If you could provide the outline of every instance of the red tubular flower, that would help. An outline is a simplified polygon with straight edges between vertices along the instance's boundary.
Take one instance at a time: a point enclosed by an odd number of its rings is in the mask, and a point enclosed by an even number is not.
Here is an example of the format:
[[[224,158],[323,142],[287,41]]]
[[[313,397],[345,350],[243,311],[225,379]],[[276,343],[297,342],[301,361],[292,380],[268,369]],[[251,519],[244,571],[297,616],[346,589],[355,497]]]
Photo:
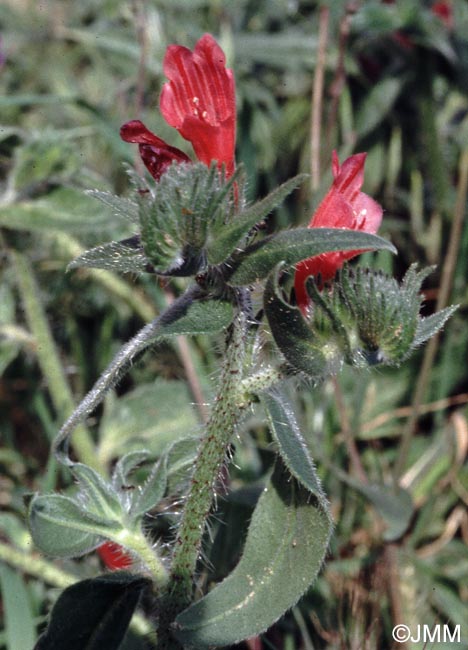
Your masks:
[[[197,157],[200,161],[209,166],[212,160],[217,160],[218,167],[225,166],[227,176],[232,175],[235,165],[236,108],[235,103],[235,83],[232,71],[225,67],[225,55],[211,34],[204,34],[196,44],[193,52],[183,46],[170,45],[167,49],[163,65],[164,72],[170,81],[163,86],[160,101],[160,109],[166,121],[178,130],[185,139],[191,142]],[[152,133],[138,119],[124,124],[121,128],[121,136],[124,141],[138,143],[140,147],[140,154],[151,175],[157,180],[172,162],[186,162],[190,160],[183,152],[169,145]]]
[[[225,54],[210,34],[205,34],[196,44],[193,53],[185,47],[174,45],[168,47],[163,64],[164,73],[170,81],[163,88],[160,101],[160,109],[167,122],[178,130],[184,138],[191,142],[199,160],[208,165],[215,159],[220,167],[224,163],[228,176],[234,172],[234,157],[236,124],[235,83],[232,71],[225,68]]]
[[[131,557],[124,551],[120,545],[109,541],[102,544],[97,550],[97,552],[101,559],[108,568],[112,570],[120,570],[128,568],[132,563]]]
[[[313,215],[308,228],[338,228],[363,231],[374,234],[378,231],[382,218],[382,207],[371,198],[360,190],[364,179],[364,169],[366,153],[362,153],[351,156],[340,166],[336,151],[333,151],[332,168],[334,180],[330,189]],[[309,276],[321,276],[322,282],[332,279],[344,262],[363,252],[357,249],[356,251],[340,251],[321,254],[300,262],[296,267],[295,280],[295,289],[297,304],[302,310],[306,309],[310,301],[305,288],[305,282]]]

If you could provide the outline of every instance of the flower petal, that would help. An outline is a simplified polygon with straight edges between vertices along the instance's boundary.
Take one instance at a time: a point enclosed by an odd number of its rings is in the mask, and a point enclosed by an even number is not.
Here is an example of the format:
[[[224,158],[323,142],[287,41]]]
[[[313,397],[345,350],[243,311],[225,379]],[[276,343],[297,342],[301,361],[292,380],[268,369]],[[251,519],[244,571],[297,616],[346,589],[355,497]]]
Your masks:
[[[356,216],[351,203],[344,198],[343,195],[338,192],[333,184],[332,188],[327,193],[315,212],[309,224],[309,228],[316,228],[320,227],[331,228],[342,228],[353,229],[355,226]]]
[[[335,178],[333,184],[333,188],[339,192],[346,200],[352,203],[361,189],[364,179],[364,167],[367,153],[361,153],[349,157],[341,166],[338,173]]]
[[[153,176],[157,181],[166,170],[174,161],[179,163],[184,162],[191,162],[190,158],[182,151],[169,145],[163,140],[154,134],[139,120],[133,120],[124,124],[120,130],[120,136],[124,141],[132,143],[138,143],[140,155],[145,165],[152,176]]]
[[[298,305],[304,312],[311,301],[306,291],[305,282],[311,276],[320,277],[322,284],[333,279],[338,269],[342,267],[345,262],[365,251],[356,250],[358,251],[339,251],[321,254],[303,261],[296,265],[294,286],[297,306]]]
[[[211,35],[205,34],[197,43],[193,52],[182,46],[172,45],[167,48],[163,66],[164,72],[170,81],[163,86],[160,101],[160,109],[167,122],[178,130],[184,138],[191,142],[199,159],[208,165],[213,160],[217,160],[220,167],[224,163],[231,174],[234,168],[235,137],[236,123],[235,88],[234,78],[231,70],[226,69],[224,53]]]
[[[358,229],[369,233],[376,234],[381,224],[383,213],[382,207],[373,199],[363,192],[360,191],[353,204],[353,209],[356,216],[357,228]]]
[[[186,134],[190,134],[190,138],[196,155],[200,161],[209,166],[213,160],[216,160],[220,169],[224,163],[226,171],[226,176],[230,177],[234,171],[235,167],[234,153],[235,145],[234,138],[234,133],[231,122],[227,121],[216,126],[204,124],[195,118],[189,117],[184,120],[183,126],[180,130],[181,135],[187,139]]]
[[[337,154],[333,151],[332,162],[332,168],[334,180],[330,189],[313,215],[309,224],[309,228],[339,228],[364,231],[375,234],[378,230],[382,219],[382,208],[371,197],[360,191],[364,178],[365,153],[357,154],[349,158],[340,166]],[[301,310],[306,311],[310,301],[304,284],[309,276],[320,276],[322,283],[332,279],[344,262],[364,251],[355,251],[341,251],[326,253],[305,260],[296,265],[295,279],[294,283],[297,303]]]

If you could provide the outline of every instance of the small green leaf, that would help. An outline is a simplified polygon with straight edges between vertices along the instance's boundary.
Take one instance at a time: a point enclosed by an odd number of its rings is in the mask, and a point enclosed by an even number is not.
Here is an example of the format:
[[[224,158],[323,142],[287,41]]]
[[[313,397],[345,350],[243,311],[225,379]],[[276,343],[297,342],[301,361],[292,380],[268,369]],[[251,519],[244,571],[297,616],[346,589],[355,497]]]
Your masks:
[[[29,523],[32,537],[36,546],[46,554],[56,557],[76,557],[84,554],[96,548],[102,541],[102,537],[106,537],[111,533],[120,531],[121,527],[113,521],[106,521],[93,516],[72,499],[63,495],[53,494],[51,495],[40,495],[33,497],[29,506]]]
[[[142,592],[151,584],[146,577],[121,572],[110,574],[91,579],[84,580],[67,588],[58,599],[52,611],[49,625],[46,631],[39,639],[33,650],[118,650],[123,639]]]
[[[112,475],[112,482],[114,487],[117,491],[121,489],[121,486],[126,484],[129,479],[129,475],[141,464],[146,462],[150,456],[150,452],[146,450],[138,450],[126,454],[116,463]]]
[[[162,337],[170,336],[204,334],[207,333],[216,333],[228,327],[232,321],[233,317],[233,308],[231,304],[225,301],[217,300],[208,300],[206,301],[198,300],[191,303],[185,313],[172,321],[162,325],[161,332]]]
[[[453,314],[458,309],[458,305],[454,305],[446,308],[436,313],[424,318],[421,318],[418,323],[415,336],[412,345],[413,347],[417,347],[425,342],[441,330],[447,321]]]
[[[320,483],[309,449],[296,421],[292,407],[278,389],[272,389],[259,396],[267,414],[271,432],[277,443],[282,460],[293,476],[308,490],[317,497],[324,510],[328,512],[328,504]]]
[[[122,508],[116,492],[97,472],[87,465],[80,463],[74,463],[71,469],[81,488],[82,493],[86,498],[86,511],[94,514],[98,517],[110,520],[120,521],[122,514]]]
[[[138,519],[160,502],[163,497],[166,489],[167,481],[167,457],[163,456],[158,463],[155,463],[151,472],[142,487],[140,492],[135,494],[136,498],[133,501],[130,514],[134,519]]]
[[[225,225],[216,238],[212,245],[208,250],[208,259],[210,263],[215,264],[219,263],[231,254],[242,238],[246,236],[253,227],[264,219],[270,212],[284,201],[287,196],[303,182],[307,175],[301,174],[289,180],[273,191],[265,198],[244,210],[241,214],[236,215],[232,223]]]
[[[247,249],[238,266],[230,279],[230,283],[234,285],[242,285],[249,284],[262,279],[280,262],[284,261],[288,265],[292,265],[304,259],[324,253],[334,251],[361,250],[389,250],[395,253],[396,250],[391,243],[375,235],[358,231],[343,229],[319,228],[299,228],[283,231]]]
[[[258,501],[249,529],[243,555],[235,570],[206,596],[179,615],[174,624],[176,637],[183,643],[201,648],[234,644],[264,631],[297,602],[314,580],[322,564],[331,532],[330,520],[314,497],[297,483],[279,463],[271,480]]]
[[[150,264],[141,247],[138,238],[133,237],[128,239],[117,242],[110,242],[88,250],[72,261],[68,266],[68,270],[82,267],[112,270],[123,273],[128,272],[132,273],[147,272],[150,267]]]
[[[18,571],[15,571],[5,564],[0,564],[0,593],[2,597],[2,604],[6,646],[7,650],[28,650],[33,646],[36,636],[35,627],[31,603],[27,589],[22,576]]]
[[[115,216],[126,219],[134,223],[139,223],[138,214],[138,204],[130,199],[125,197],[121,197],[108,192],[97,190],[89,190],[86,194],[101,201],[105,205],[110,208]]]

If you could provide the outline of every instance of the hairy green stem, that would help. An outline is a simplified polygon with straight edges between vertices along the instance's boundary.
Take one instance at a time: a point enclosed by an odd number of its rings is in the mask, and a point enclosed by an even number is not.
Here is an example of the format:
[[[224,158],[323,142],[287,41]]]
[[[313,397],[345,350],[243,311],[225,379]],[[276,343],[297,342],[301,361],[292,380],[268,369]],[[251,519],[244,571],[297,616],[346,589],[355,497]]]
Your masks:
[[[27,259],[23,254],[13,250],[9,252],[16,274],[17,282],[29,328],[36,340],[36,352],[40,367],[46,379],[52,400],[58,416],[62,419],[72,413],[75,407],[73,397],[54,341],[52,337],[46,315],[39,297],[40,293],[33,272]],[[74,437],[74,447],[78,458],[84,463],[99,471],[100,469],[92,440],[88,431],[83,425],[76,429]]]
[[[220,379],[218,392],[205,434],[200,446],[189,492],[175,542],[168,592],[163,602],[158,633],[159,641],[158,648],[175,650],[177,646],[170,636],[169,627],[177,614],[191,601],[194,582],[194,576],[199,555],[206,523],[212,504],[220,471],[225,461],[228,450],[228,445],[242,412],[239,406],[239,392],[245,351],[246,315],[240,311],[236,317],[229,331],[224,365]]]
[[[128,549],[135,552],[143,561],[145,565],[152,575],[155,586],[158,590],[162,589],[166,584],[169,576],[167,571],[157,554],[147,539],[142,532],[132,532],[124,530],[112,539]]]

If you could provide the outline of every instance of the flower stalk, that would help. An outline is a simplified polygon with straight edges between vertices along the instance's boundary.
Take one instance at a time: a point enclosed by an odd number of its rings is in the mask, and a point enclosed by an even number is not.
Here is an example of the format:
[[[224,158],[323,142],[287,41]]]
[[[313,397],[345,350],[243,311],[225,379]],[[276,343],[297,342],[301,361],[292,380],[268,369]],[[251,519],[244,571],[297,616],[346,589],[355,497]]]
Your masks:
[[[120,534],[115,536],[114,541],[120,544],[137,555],[143,562],[145,566],[151,573],[156,590],[161,590],[167,584],[168,578],[168,573],[162,562],[155,551],[151,546],[148,540],[140,530],[132,532],[128,530],[123,530]]]

